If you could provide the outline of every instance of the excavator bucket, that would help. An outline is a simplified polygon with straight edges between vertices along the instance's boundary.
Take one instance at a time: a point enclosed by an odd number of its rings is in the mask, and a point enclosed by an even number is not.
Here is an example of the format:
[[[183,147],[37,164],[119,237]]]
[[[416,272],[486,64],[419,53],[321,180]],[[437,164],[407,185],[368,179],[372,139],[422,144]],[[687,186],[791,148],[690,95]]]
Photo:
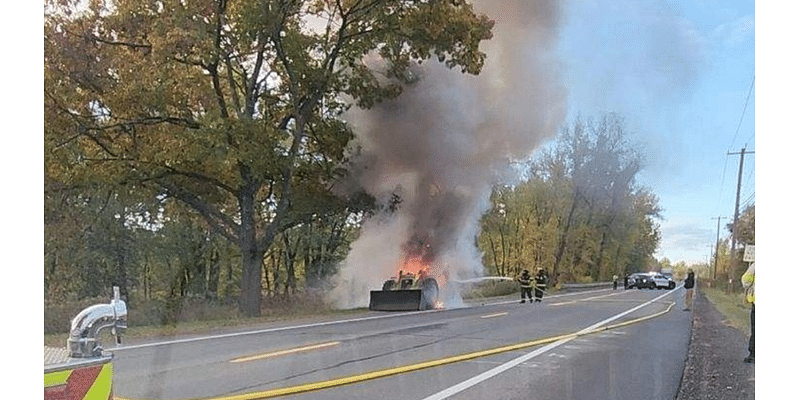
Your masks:
[[[423,304],[423,295],[422,290],[414,289],[406,289],[404,290],[376,290],[370,291],[370,300],[369,309],[376,311],[410,311],[425,310],[425,304]]]
[[[370,291],[370,302],[369,309],[376,311],[417,311],[431,310],[435,308],[439,293],[437,281],[432,278],[428,277],[422,279],[412,285],[412,281],[405,281],[396,286],[392,280],[384,282],[383,290],[377,291]]]

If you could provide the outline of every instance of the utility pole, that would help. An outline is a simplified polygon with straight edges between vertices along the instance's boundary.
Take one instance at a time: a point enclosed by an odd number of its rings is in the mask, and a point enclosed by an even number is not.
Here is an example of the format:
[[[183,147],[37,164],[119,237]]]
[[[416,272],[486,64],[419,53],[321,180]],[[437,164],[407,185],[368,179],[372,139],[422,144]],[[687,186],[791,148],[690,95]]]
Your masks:
[[[716,241],[714,246],[715,250],[714,260],[713,275],[713,280],[716,280],[716,274],[718,262],[719,252],[719,238],[720,224],[720,220],[727,217],[718,216],[710,219],[716,219],[718,223],[717,226],[717,234]]]
[[[740,153],[726,153],[729,155],[734,155],[739,154],[740,156],[738,179],[735,208],[734,213],[732,236],[731,241],[731,249],[730,264],[728,274],[729,284],[733,279],[734,268],[735,262],[735,257],[736,239],[738,231],[738,221],[740,201],[740,194],[742,174],[744,158],[744,154],[753,154],[756,152],[746,152],[744,147],[742,148]]]

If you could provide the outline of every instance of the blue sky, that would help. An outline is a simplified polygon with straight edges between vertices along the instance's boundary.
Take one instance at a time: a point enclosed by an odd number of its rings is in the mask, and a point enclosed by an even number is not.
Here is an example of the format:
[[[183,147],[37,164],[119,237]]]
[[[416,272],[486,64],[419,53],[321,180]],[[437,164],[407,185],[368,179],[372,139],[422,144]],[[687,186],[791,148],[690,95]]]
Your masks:
[[[754,1],[708,0],[655,1],[651,0],[571,1],[564,5],[561,38],[557,56],[564,64],[564,84],[569,92],[568,122],[576,116],[598,116],[612,111],[625,115],[629,130],[641,145],[648,162],[639,178],[639,183],[650,187],[658,196],[664,211],[661,223],[662,241],[656,257],[667,257],[672,261],[707,262],[716,238],[718,216],[724,217],[720,237],[726,236],[725,223],[732,220],[735,203],[739,156],[728,156],[728,152],[755,151],[755,108],[757,81],[751,91],[755,75],[755,6]],[[755,201],[755,155],[745,155],[743,171],[740,209]]]

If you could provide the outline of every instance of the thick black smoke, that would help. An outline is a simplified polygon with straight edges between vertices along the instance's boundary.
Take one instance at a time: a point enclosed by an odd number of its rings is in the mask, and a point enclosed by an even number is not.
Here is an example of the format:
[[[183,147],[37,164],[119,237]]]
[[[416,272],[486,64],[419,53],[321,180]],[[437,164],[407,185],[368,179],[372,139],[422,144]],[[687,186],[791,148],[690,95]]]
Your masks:
[[[488,55],[484,69],[479,76],[465,75],[434,62],[425,63],[415,71],[419,79],[396,100],[380,104],[372,109],[353,112],[348,118],[356,130],[362,153],[361,163],[353,173],[362,187],[378,198],[386,200],[396,195],[402,200],[397,211],[376,217],[366,222],[345,263],[341,266],[334,298],[340,307],[366,306],[370,290],[380,289],[382,281],[392,276],[409,256],[431,264],[441,284],[447,279],[464,279],[483,275],[481,257],[475,245],[481,214],[488,209],[492,185],[500,180],[514,179],[512,161],[527,159],[543,140],[555,134],[564,117],[566,94],[561,86],[558,65],[551,57],[551,50],[556,45],[559,7],[556,1],[507,0],[497,1],[484,0],[475,5],[477,10],[495,19],[494,38],[481,47]]]

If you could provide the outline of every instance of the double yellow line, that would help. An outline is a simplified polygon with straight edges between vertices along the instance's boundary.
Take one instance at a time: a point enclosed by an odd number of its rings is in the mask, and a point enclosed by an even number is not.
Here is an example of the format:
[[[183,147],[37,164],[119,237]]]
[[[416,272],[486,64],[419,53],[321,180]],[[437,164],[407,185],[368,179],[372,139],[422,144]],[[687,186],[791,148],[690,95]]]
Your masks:
[[[231,396],[211,398],[207,400],[250,400],[265,399],[331,388],[420,370],[469,360],[532,347],[613,329],[633,324],[661,316],[669,312],[676,302],[670,302],[666,309],[657,313],[615,324],[601,327],[591,330],[544,338],[532,341],[469,353],[461,355],[425,362],[399,367],[386,369],[358,375],[277,389]],[[117,396],[116,400],[123,400]],[[332,345],[328,343],[322,345]]]

